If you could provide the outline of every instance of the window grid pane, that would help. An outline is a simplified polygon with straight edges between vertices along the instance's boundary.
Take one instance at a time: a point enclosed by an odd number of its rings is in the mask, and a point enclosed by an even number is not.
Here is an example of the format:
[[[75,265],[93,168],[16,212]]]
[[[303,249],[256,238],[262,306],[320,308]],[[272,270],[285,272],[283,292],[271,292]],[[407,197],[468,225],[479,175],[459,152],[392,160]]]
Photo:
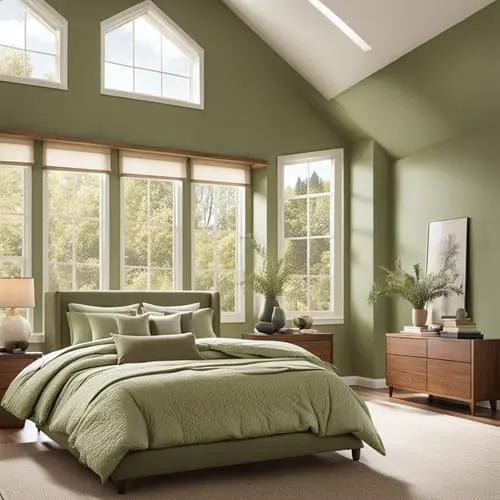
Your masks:
[[[197,86],[193,79],[200,72],[195,70],[196,66],[200,64],[199,57],[194,57],[168,38],[165,34],[169,29],[162,20],[153,19],[156,15],[149,13],[138,17],[126,24],[105,33],[104,40],[105,49],[104,54],[104,85],[106,89],[129,92],[161,98],[190,102],[198,102],[200,96],[195,96]]]
[[[105,180],[105,174],[62,171],[46,171],[47,237],[46,259],[48,267],[48,282],[46,286],[48,290],[98,290],[103,288],[104,264],[101,259],[104,227],[102,210]]]
[[[31,14],[19,0],[3,0],[0,4],[0,21],[6,23],[9,27],[0,31],[0,74],[12,77],[30,78],[56,82],[60,82],[60,62],[58,42],[61,32],[51,27],[40,19]]]
[[[221,298],[221,311],[227,313],[242,313],[241,308],[242,297],[240,277],[244,272],[241,226],[239,222],[243,209],[243,188],[234,186],[219,186],[208,184],[194,183],[194,223],[193,252],[193,288],[203,290],[216,290],[220,292]]]
[[[177,194],[176,183],[172,181],[142,178],[132,178],[122,177],[123,194],[123,217],[124,231],[123,258],[124,266],[122,284],[122,289],[163,290],[172,290],[175,284],[174,275],[176,254],[175,209],[177,202]]]
[[[285,290],[285,308],[294,311],[330,311],[333,306],[333,294],[330,286],[333,281],[333,249],[334,165],[332,160],[313,161],[284,165],[284,175],[283,196],[285,253],[296,271]]]

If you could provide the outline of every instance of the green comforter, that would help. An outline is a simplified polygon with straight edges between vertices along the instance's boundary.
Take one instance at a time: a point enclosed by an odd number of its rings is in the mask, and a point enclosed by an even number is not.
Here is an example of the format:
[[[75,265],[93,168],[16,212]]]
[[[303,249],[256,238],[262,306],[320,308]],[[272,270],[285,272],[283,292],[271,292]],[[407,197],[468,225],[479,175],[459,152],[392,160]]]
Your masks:
[[[111,338],[65,348],[47,355],[25,368],[11,384],[2,401],[2,406],[19,418],[27,418],[55,433],[64,433],[72,447],[77,450],[80,460],[105,480],[129,451],[161,448],[289,433],[309,431],[319,436],[332,436],[351,433],[385,455],[384,448],[365,404],[336,374],[334,368],[302,348],[283,342],[260,342],[231,339],[199,339],[196,344],[205,360],[177,361],[118,365],[115,344]]]

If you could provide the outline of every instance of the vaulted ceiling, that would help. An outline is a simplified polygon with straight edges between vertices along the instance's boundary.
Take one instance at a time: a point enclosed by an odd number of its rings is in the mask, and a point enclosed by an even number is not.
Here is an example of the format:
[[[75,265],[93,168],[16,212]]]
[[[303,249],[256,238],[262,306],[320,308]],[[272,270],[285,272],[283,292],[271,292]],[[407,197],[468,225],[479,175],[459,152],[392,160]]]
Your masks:
[[[347,128],[355,134],[373,137],[396,158],[401,158],[477,126],[497,113],[500,55],[500,1],[488,0],[322,0],[322,4],[345,23],[370,46],[372,50],[363,50],[313,5],[318,0],[221,0],[230,8],[258,35],[326,98],[325,109],[335,122]]]

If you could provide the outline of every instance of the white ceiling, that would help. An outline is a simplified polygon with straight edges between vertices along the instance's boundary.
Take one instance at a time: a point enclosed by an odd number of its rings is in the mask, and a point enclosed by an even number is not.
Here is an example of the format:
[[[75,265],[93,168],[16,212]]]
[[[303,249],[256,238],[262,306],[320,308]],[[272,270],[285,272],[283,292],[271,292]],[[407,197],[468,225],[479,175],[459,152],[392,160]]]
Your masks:
[[[371,46],[372,50],[364,52],[306,0],[221,0],[230,8],[286,61],[300,73],[328,99],[333,98],[345,90],[494,1],[490,0],[321,0]]]

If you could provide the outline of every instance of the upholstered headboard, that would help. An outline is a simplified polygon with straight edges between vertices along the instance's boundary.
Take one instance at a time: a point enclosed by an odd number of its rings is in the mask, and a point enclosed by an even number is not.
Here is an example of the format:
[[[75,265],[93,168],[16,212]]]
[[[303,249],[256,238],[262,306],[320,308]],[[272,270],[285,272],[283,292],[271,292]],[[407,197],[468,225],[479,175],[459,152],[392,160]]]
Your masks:
[[[70,345],[70,335],[66,312],[68,311],[68,303],[77,303],[111,307],[146,302],[157,305],[172,306],[200,302],[200,308],[213,308],[213,327],[216,335],[220,337],[220,298],[218,292],[195,291],[62,291],[60,292],[47,292],[45,296],[44,317],[44,327],[46,350],[48,352]]]

